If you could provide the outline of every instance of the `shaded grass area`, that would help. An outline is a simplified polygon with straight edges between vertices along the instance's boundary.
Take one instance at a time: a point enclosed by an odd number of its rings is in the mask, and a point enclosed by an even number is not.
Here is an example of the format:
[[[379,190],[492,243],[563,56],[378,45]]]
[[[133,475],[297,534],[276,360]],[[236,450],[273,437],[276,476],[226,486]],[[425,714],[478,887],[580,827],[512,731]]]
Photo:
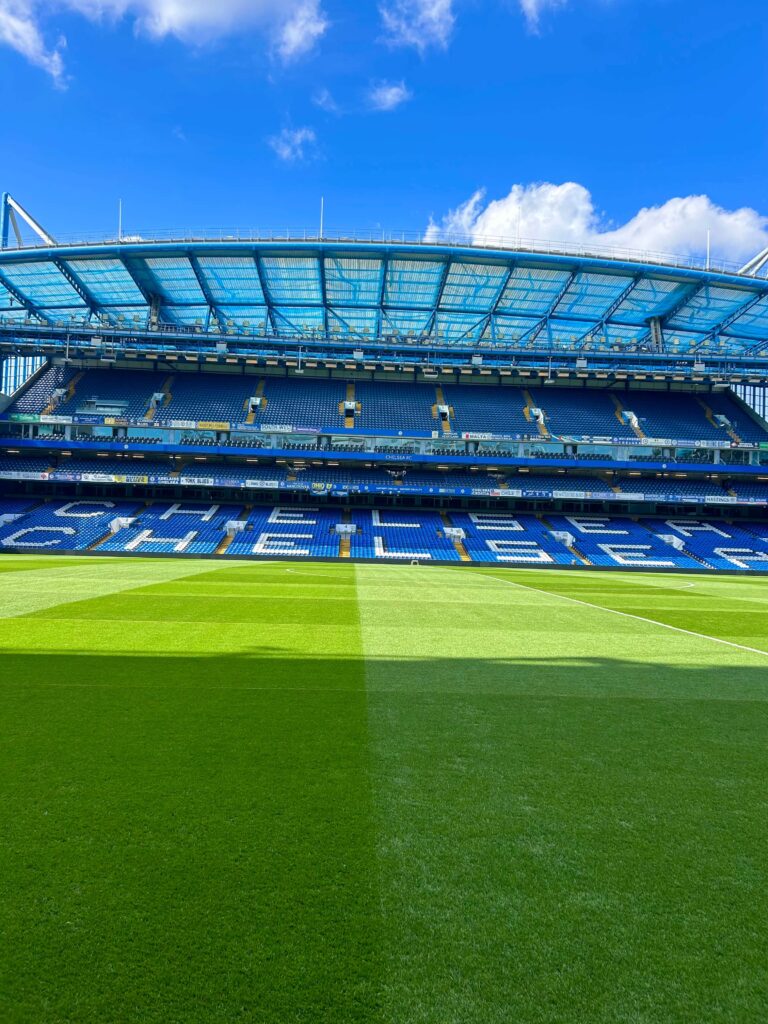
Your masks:
[[[560,600],[565,595],[639,614],[719,625],[731,636],[764,637],[768,583],[714,580],[681,590],[684,579],[490,571],[526,587],[511,587],[473,571],[337,565],[223,565],[189,562],[194,574],[169,579],[164,560],[149,560],[139,586],[88,600],[69,600],[0,622],[0,798],[4,810],[0,851],[0,1019],[16,1024],[187,1022],[364,1022],[420,1024],[614,1024],[752,1024],[768,1017],[768,935],[763,908],[767,879],[768,658]]]
[[[4,623],[3,738],[0,767],[4,828],[0,875],[4,952],[0,966],[0,1018],[4,1021],[172,1022],[211,1021],[330,1021],[367,1019],[377,999],[377,876],[368,773],[367,718],[356,610],[348,606],[344,637],[350,654],[342,665],[321,656],[304,660],[272,627],[272,602],[249,608],[248,628],[242,630],[229,655],[205,656],[215,602],[197,602],[199,623],[180,625],[188,656],[163,655],[137,602],[132,614],[120,595],[51,609],[34,617],[37,650],[12,651],[13,623]],[[46,652],[46,628],[65,608],[80,652],[88,652],[104,609],[122,620],[122,654]],[[168,598],[163,611],[178,618],[185,599]],[[271,650],[267,657],[247,653],[260,644]]]

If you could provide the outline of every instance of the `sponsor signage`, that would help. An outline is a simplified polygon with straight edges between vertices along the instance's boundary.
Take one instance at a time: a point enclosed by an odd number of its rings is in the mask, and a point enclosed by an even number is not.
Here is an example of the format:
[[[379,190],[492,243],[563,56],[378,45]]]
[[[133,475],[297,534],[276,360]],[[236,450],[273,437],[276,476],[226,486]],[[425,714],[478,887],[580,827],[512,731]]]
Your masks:
[[[222,421],[197,421],[196,425],[198,429],[205,430],[229,431],[231,423]]]
[[[68,416],[44,415],[39,416],[39,422],[43,424],[61,424],[66,425],[72,423],[72,417]]]
[[[262,424],[261,428],[262,432],[269,433],[295,433],[293,425],[279,424]]]

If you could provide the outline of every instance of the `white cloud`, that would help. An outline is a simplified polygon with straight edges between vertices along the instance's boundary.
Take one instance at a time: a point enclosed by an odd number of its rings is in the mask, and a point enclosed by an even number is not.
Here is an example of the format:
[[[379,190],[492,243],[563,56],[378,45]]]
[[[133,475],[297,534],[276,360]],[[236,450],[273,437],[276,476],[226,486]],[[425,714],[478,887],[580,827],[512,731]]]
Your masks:
[[[53,49],[45,43],[41,27],[41,20],[64,7],[94,22],[119,20],[124,17],[132,18],[137,31],[157,39],[172,36],[189,45],[203,45],[223,36],[255,29],[267,32],[273,39],[275,51],[282,61],[290,61],[308,52],[329,27],[319,0],[0,0],[0,43],[11,47],[32,63],[46,71],[58,82],[63,81],[62,39]]]
[[[267,141],[280,160],[287,162],[295,162],[303,160],[307,155],[307,151],[313,147],[316,140],[316,135],[313,129],[305,127],[295,129],[285,128],[276,135],[269,137]]]
[[[548,9],[554,9],[565,6],[568,0],[519,0],[521,8],[530,28],[535,31],[539,25],[541,14]]]
[[[54,48],[50,48],[46,43],[36,17],[31,0],[0,0],[0,44],[14,49],[31,63],[47,72],[60,87],[65,83],[63,58],[61,52],[65,45],[65,40],[60,39]]]
[[[327,113],[334,114],[340,114],[341,110],[336,100],[328,88],[323,87],[319,89],[313,94],[312,101],[314,105]]]
[[[326,31],[329,26],[321,8],[319,0],[303,0],[280,29],[278,38],[277,51],[283,62],[289,62],[309,52]]]
[[[704,195],[673,198],[660,205],[644,208],[623,224],[613,226],[596,210],[591,192],[573,181],[558,185],[547,183],[514,185],[507,196],[487,203],[483,191],[475,192],[467,201],[448,213],[439,223],[431,222],[427,233],[434,239],[455,235],[468,236],[474,239],[521,240],[571,243],[586,246],[608,246],[676,255],[702,254],[706,251],[707,231],[711,232],[712,252],[725,260],[744,261],[768,244],[768,218],[749,208],[726,210]]]
[[[372,86],[368,94],[368,103],[373,110],[387,112],[393,110],[411,98],[412,94],[403,81],[398,82],[380,82]]]
[[[413,47],[422,52],[431,47],[446,48],[453,30],[455,19],[453,8],[453,0],[384,0],[379,9],[385,33],[385,41],[392,45]]]

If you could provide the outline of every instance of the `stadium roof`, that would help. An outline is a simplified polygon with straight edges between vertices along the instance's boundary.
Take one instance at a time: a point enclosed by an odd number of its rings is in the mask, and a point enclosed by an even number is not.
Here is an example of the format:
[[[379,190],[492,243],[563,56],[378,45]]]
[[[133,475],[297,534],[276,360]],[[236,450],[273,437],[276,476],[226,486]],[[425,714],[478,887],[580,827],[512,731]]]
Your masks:
[[[0,334],[37,324],[48,333],[106,328],[136,336],[158,331],[194,335],[201,346],[208,337],[233,336],[326,344],[422,346],[511,354],[535,350],[565,353],[665,354],[682,357],[768,357],[768,280],[745,273],[717,271],[623,258],[439,244],[316,239],[132,241],[61,246],[48,237],[44,246],[0,249]]]
[[[655,322],[666,346],[689,352],[720,346],[756,353],[768,345],[768,279],[571,255],[389,244],[287,241],[267,242],[131,243],[3,251],[0,255],[0,317],[7,323],[32,318],[51,325],[103,320],[144,330],[152,323],[205,330],[224,328],[286,338],[345,335],[362,340],[395,336],[433,339],[443,344],[481,344],[511,348],[538,343],[565,349],[603,343],[641,351],[654,341]]]

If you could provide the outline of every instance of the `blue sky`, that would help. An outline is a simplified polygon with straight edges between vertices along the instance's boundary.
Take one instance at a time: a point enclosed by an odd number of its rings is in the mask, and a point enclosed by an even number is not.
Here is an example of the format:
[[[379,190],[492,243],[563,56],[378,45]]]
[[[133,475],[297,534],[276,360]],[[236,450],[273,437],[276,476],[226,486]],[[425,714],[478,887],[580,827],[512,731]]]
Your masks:
[[[103,232],[115,225],[118,197],[124,200],[127,232],[189,228],[302,228],[317,225],[319,197],[325,195],[327,229],[433,230],[571,241],[597,241],[676,252],[700,250],[709,228],[715,251],[735,260],[768,243],[768,4],[763,0],[473,0],[0,0],[0,94],[5,98],[0,188],[9,190],[56,235]]]

